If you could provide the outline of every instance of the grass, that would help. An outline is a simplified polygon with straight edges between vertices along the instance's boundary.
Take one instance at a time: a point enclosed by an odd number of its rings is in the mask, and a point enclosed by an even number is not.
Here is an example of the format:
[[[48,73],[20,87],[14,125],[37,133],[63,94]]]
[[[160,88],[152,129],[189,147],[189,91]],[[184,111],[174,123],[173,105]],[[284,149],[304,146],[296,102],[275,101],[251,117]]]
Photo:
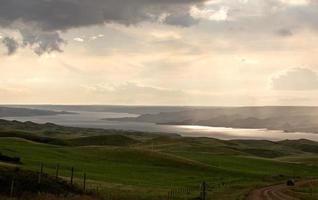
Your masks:
[[[67,141],[68,144],[76,146],[99,145],[99,146],[106,145],[121,146],[125,146],[134,144],[139,143],[139,141],[128,136],[117,134],[115,135],[104,135],[85,137],[81,137],[68,140]]]
[[[217,188],[212,193],[218,197],[224,199],[235,199],[239,196],[243,197],[245,192],[254,186],[280,180],[289,176],[295,176],[304,177],[317,175],[318,168],[314,165],[298,164],[251,156],[243,153],[230,155],[232,151],[223,151],[224,145],[219,144],[221,149],[220,154],[215,154],[212,149],[206,149],[204,144],[202,144],[202,151],[199,150],[197,142],[185,140],[178,143],[174,141],[170,141],[175,148],[162,148],[162,146],[169,146],[169,141],[158,142],[154,147],[154,152],[147,142],[144,147],[141,145],[120,147],[116,146],[85,146],[81,147],[63,146],[39,143],[19,138],[2,138],[0,141],[0,151],[6,155],[20,157],[23,163],[22,168],[38,171],[41,162],[43,162],[45,172],[54,175],[57,162],[60,166],[60,175],[64,177],[69,177],[71,167],[75,167],[75,175],[79,183],[84,171],[88,174],[90,181],[97,183],[102,186],[104,191],[112,191],[113,195],[119,197],[123,195],[130,196],[131,199],[135,198],[142,199],[157,199],[167,194],[170,189],[185,188],[185,187],[194,188],[196,195],[199,191],[198,185],[204,180],[208,182],[211,188],[213,187]],[[216,145],[217,141],[211,140]],[[186,149],[191,149],[191,151],[186,151]],[[232,191],[230,195],[227,191]]]
[[[317,182],[315,183],[310,183],[300,187],[294,188],[289,192],[292,193],[294,197],[296,197],[300,199],[303,199],[308,200],[306,199],[314,200],[318,200],[318,186]]]
[[[9,194],[12,192],[15,196],[24,198],[26,194],[31,194],[39,192],[44,193],[67,196],[65,195],[71,195],[83,193],[81,189],[75,186],[68,183],[62,179],[57,179],[54,177],[48,176],[45,174],[42,175],[39,182],[39,175],[33,171],[23,170],[16,168],[0,167],[0,194]],[[13,185],[13,190],[10,189]]]
[[[243,174],[248,174],[258,176],[272,176],[279,175],[292,176],[296,175],[302,177],[315,175],[316,166],[309,166],[305,164],[295,164],[283,162],[276,161],[274,160],[261,158],[257,157],[237,156],[212,155],[207,153],[193,153],[188,152],[184,153],[177,153],[181,156],[186,157],[190,159],[195,160],[225,169],[237,172]]]
[[[0,152],[4,155],[10,157],[17,157],[21,158],[22,165],[16,165],[5,163],[0,163],[3,166],[17,166],[26,170],[39,171],[40,163],[44,163],[44,171],[54,176],[57,163],[60,167],[59,175],[68,181],[73,166],[75,170],[75,182],[81,186],[83,173],[87,172],[88,182],[88,188],[96,190],[97,186],[104,197],[114,199],[159,199],[164,199],[171,190],[181,199],[185,198],[185,193],[179,191],[191,190],[187,197],[195,198],[199,196],[201,181],[206,181],[209,186],[209,198],[226,200],[243,199],[247,192],[255,187],[284,181],[291,177],[316,177],[318,173],[318,163],[316,149],[317,143],[305,140],[276,142],[240,140],[225,141],[207,138],[183,138],[175,135],[171,136],[164,136],[156,134],[148,134],[140,132],[118,132],[90,129],[79,130],[79,134],[71,135],[72,130],[77,132],[78,128],[65,128],[54,125],[38,125],[31,123],[23,124],[16,122],[10,126],[10,131],[0,129]],[[48,129],[52,132],[49,137],[47,133]],[[14,127],[18,127],[18,131],[14,131]],[[53,133],[55,129],[59,134]],[[88,130],[87,136],[84,131]],[[65,136],[62,131],[66,131]],[[21,130],[24,126],[25,130]]]
[[[102,147],[66,147],[34,143],[25,140],[8,138],[0,140],[0,151],[8,155],[19,155],[26,167],[34,170],[38,170],[40,162],[45,163],[46,169],[53,172],[57,163],[61,164],[61,174],[65,176],[69,175],[69,169],[73,166],[78,169],[80,174],[84,170],[89,173],[91,178],[95,180],[147,187],[156,186],[167,187],[168,189],[171,185],[182,186],[190,180],[197,179],[198,181],[210,174],[214,176],[212,172],[219,169],[208,169],[205,165],[172,155],[165,154],[158,152],[152,152],[144,150],[130,148]]]

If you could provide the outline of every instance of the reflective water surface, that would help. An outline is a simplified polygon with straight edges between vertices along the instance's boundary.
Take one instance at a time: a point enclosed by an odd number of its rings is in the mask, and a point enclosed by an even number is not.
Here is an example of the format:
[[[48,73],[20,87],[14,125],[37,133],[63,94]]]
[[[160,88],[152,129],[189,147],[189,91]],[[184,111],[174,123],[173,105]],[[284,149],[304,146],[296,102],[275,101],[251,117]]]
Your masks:
[[[263,139],[275,141],[277,140],[292,139],[308,139],[318,141],[318,134],[310,133],[289,133],[277,130],[255,129],[248,129],[230,128],[189,125],[159,125],[152,123],[130,122],[122,122],[103,120],[102,119],[108,118],[131,117],[135,117],[138,115],[126,113],[100,112],[87,112],[81,111],[76,114],[69,114],[49,116],[16,117],[11,117],[3,118],[8,120],[31,121],[38,123],[44,123],[49,122],[61,125],[79,127],[95,128],[112,129],[131,130],[151,132],[177,133],[183,136],[190,137],[208,137],[222,139]]]

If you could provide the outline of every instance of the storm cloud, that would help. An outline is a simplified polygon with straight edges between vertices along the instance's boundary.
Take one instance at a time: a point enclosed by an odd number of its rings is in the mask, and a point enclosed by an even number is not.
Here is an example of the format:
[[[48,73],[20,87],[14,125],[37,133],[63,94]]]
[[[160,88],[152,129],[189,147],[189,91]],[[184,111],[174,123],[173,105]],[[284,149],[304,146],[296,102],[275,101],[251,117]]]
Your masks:
[[[1,0],[0,15],[0,24],[3,26],[9,26],[18,21],[33,24],[44,30],[50,30],[54,31],[59,30],[66,30],[72,28],[100,24],[110,22],[120,23],[128,25],[133,24],[148,20],[157,20],[164,14],[172,17],[175,19],[180,18],[180,25],[184,24],[183,17],[189,17],[189,10],[192,5],[201,5],[206,0],[89,0],[31,0]],[[178,21],[173,20],[173,24],[178,24]]]
[[[14,38],[9,37],[5,37],[2,41],[2,43],[6,46],[7,50],[7,54],[10,55],[14,54],[17,50],[19,46],[19,45]]]
[[[110,23],[115,23],[127,25],[131,25],[147,21],[159,21],[163,23],[180,26],[189,26],[194,24],[198,21],[191,16],[189,12],[190,7],[194,5],[199,6],[206,0],[88,0],[10,0],[2,0],[0,7],[0,26],[6,28],[17,30],[21,33],[22,39],[21,43],[23,43],[22,47],[31,47],[37,55],[41,55],[46,52],[49,53],[53,51],[61,51],[60,45],[65,42],[59,37],[59,32],[68,30],[73,28]],[[10,41],[4,41],[11,55],[17,49],[9,48],[8,42],[13,43],[12,37]],[[32,27],[32,32],[25,31],[25,27]],[[17,45],[19,41],[15,41]],[[16,48],[19,46],[15,45]]]
[[[198,23],[201,20],[205,20],[212,21],[210,29],[214,31],[220,30],[222,33],[237,27],[238,30],[258,31],[270,30],[281,36],[292,36],[295,30],[305,27],[317,29],[318,10],[318,5],[316,1],[304,0],[255,0],[251,1],[241,0],[225,0],[221,1],[217,0],[1,0],[0,5],[0,27],[18,31],[22,38],[20,41],[14,41],[21,47],[30,47],[39,55],[56,51],[62,51],[61,45],[66,42],[59,36],[61,32],[75,28],[106,24],[111,23],[121,24],[129,26],[145,22],[157,22],[175,26],[188,27]],[[26,28],[33,30],[32,36],[24,33]],[[195,16],[192,11],[195,10]],[[285,27],[281,27],[283,23]]]
[[[52,32],[34,31],[26,29],[20,30],[23,39],[22,44],[24,47],[28,47],[32,48],[37,55],[41,55],[45,53],[50,53],[54,51],[61,52],[62,52],[60,45],[64,43],[66,43],[60,36],[57,32]]]

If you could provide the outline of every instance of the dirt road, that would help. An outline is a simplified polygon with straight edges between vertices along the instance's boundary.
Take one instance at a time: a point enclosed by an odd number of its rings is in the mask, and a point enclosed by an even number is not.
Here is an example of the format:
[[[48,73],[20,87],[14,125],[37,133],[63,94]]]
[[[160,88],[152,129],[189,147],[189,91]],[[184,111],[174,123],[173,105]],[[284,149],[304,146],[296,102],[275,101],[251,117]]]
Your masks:
[[[246,200],[299,200],[299,199],[291,195],[292,194],[287,192],[287,191],[292,188],[303,186],[305,185],[316,184],[318,183],[318,180],[314,179],[316,180],[304,180],[296,182],[295,186],[291,187],[286,185],[287,184],[281,184],[269,186],[262,188],[261,188],[251,191]]]

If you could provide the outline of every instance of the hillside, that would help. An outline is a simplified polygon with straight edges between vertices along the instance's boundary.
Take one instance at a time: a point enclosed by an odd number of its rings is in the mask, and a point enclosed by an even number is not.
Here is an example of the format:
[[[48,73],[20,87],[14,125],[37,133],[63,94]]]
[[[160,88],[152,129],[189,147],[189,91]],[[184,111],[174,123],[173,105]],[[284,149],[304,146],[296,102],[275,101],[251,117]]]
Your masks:
[[[56,172],[56,166],[59,165],[59,175],[69,180],[72,166],[74,168],[75,182],[81,186],[84,171],[87,175],[87,189],[98,189],[101,195],[107,200],[110,195],[114,199],[136,199],[153,200],[166,198],[172,191],[176,199],[195,198],[200,195],[200,184],[205,180],[209,185],[210,198],[226,200],[243,199],[250,190],[255,187],[279,182],[283,182],[292,177],[298,178],[317,177],[318,163],[314,160],[318,155],[318,143],[306,140],[298,140],[294,141],[288,140],[279,142],[246,140],[232,140],[226,141],[209,138],[186,138],[174,135],[167,135],[127,132],[121,131],[117,134],[111,130],[109,134],[94,129],[94,134],[84,135],[86,129],[81,130],[82,136],[62,137],[57,138],[41,135],[39,129],[33,129],[36,125],[45,129],[45,125],[34,124],[30,129],[24,126],[24,133],[14,130],[12,125],[20,122],[12,122],[6,121],[12,132],[6,132],[5,137],[0,137],[0,154],[10,158],[18,158],[21,162],[17,164],[4,160],[0,161],[1,166],[17,166],[24,170],[39,171],[41,162],[44,167],[44,172],[54,176]],[[72,131],[66,127],[59,127],[58,131],[66,130],[68,135]],[[46,138],[50,141],[57,140],[61,143],[55,143],[44,141],[38,138]],[[33,133],[37,135],[29,138],[24,136]],[[1,129],[6,129],[3,121]],[[54,127],[57,125],[50,124],[49,127]],[[181,191],[190,191],[185,193]]]
[[[58,125],[51,123],[39,124],[27,121],[27,122],[12,121],[4,120],[0,120],[0,137],[4,137],[8,134],[19,134],[23,137],[30,136],[39,136],[43,138],[67,139],[71,139],[86,136],[110,135],[119,134],[123,134],[130,135],[134,137],[140,137],[144,138],[151,137],[158,135],[157,133],[150,133],[134,131],[110,130],[90,128],[85,128],[67,127]],[[178,136],[177,134],[160,133],[160,135],[165,135]]]
[[[37,109],[27,108],[9,107],[0,107],[0,116],[1,118],[6,117],[15,117],[34,116],[39,116],[52,115],[65,114],[69,114],[72,112],[58,111],[54,111]]]
[[[71,184],[63,179],[54,177],[44,173],[41,177],[41,181],[39,183],[39,174],[32,171],[24,170],[19,168],[1,167],[0,165],[0,199],[13,199],[8,196],[18,197],[16,198],[26,200],[42,199],[43,200],[50,199],[61,200],[66,198],[64,197],[69,197],[68,199],[79,199],[96,200],[100,198],[94,197],[93,193],[87,192],[87,193],[77,186]]]

